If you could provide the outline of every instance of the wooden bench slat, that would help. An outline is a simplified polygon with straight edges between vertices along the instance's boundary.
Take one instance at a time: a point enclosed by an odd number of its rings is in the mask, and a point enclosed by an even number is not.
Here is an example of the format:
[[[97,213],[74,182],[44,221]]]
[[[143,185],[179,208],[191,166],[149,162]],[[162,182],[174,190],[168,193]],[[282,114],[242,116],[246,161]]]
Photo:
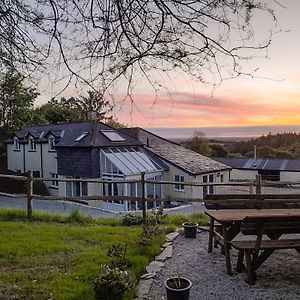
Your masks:
[[[298,239],[282,239],[280,240],[264,240],[261,242],[260,249],[284,249],[299,248],[300,246],[300,240]],[[254,240],[248,241],[250,240],[245,240],[247,241],[232,241],[231,244],[233,247],[239,250],[250,250],[255,248],[256,241]]]
[[[207,209],[251,209],[256,208],[260,209],[293,208],[300,208],[300,195],[296,194],[224,194],[220,195],[215,194],[211,195],[207,195],[204,200],[205,205]]]

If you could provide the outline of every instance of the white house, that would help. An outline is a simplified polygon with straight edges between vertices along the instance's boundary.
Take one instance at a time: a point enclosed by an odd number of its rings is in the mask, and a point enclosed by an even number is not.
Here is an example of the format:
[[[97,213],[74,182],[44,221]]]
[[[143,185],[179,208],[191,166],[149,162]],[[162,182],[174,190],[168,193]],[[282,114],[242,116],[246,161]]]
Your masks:
[[[179,183],[164,186],[154,182],[146,185],[146,196],[153,198],[166,198],[170,199],[185,198],[201,198],[205,194],[214,192],[214,186],[202,188],[186,186],[183,182],[194,182],[198,183],[209,182],[227,182],[229,178],[229,172],[230,168],[223,164],[189,150],[140,128],[134,128],[118,130],[97,121],[85,121],[87,122],[30,126],[16,133],[7,143],[7,151],[8,169],[20,174],[32,170],[35,176],[54,179],[46,183],[52,195],[63,196],[106,195],[141,197],[141,184],[135,181],[140,179],[143,171],[146,180],[158,181],[162,180],[175,181]],[[121,211],[138,209],[137,202],[120,201],[90,201],[90,203],[105,209]],[[112,182],[107,184],[80,182],[58,182],[56,178],[96,179],[104,179]],[[127,183],[113,183],[117,180]]]

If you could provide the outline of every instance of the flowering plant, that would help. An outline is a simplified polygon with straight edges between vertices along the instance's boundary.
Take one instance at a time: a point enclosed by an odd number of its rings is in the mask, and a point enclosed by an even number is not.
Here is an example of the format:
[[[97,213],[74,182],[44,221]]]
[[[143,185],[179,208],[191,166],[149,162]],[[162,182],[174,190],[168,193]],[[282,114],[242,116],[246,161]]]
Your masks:
[[[133,287],[133,280],[128,271],[126,271],[108,264],[101,265],[100,273],[96,279],[94,283],[95,299],[98,300],[121,300],[124,294]]]

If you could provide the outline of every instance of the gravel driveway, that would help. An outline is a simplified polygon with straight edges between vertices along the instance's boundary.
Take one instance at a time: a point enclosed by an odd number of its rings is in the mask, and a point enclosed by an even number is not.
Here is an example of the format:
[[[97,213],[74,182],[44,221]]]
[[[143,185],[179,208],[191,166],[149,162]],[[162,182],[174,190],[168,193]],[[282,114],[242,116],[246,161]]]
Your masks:
[[[212,253],[207,254],[208,234],[206,231],[201,231],[198,235],[197,239],[185,239],[181,233],[173,243],[173,257],[166,261],[166,265],[155,279],[150,292],[149,299],[154,300],[166,299],[166,294],[163,282],[169,277],[180,275],[189,278],[193,284],[190,295],[190,300],[251,300],[255,299],[270,300],[300,300],[300,255],[294,250],[279,251],[275,253],[258,269],[257,276],[257,283],[253,286],[249,286],[244,280],[244,274],[234,274],[232,277],[227,275],[225,269],[225,261],[224,256],[220,254],[220,249],[214,249]],[[236,262],[236,252],[233,251],[232,261],[234,266]]]

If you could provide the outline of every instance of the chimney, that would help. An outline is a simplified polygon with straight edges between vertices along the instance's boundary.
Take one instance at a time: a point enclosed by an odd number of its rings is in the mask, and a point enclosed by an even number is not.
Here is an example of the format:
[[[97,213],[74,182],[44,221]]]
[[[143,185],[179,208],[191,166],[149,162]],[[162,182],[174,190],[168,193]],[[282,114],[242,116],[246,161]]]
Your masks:
[[[94,111],[88,111],[87,114],[87,120],[91,121],[92,120],[97,120],[97,113]]]
[[[254,146],[254,158],[256,161],[257,157],[257,148],[255,144]]]

